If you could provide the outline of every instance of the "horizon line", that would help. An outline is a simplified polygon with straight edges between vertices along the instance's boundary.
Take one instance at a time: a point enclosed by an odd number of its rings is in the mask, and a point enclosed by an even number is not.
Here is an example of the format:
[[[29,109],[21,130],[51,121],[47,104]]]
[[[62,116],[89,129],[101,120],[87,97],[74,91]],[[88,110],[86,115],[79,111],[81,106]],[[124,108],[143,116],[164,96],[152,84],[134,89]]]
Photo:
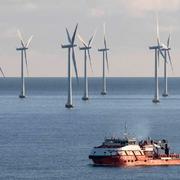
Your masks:
[[[108,78],[154,78],[154,76],[108,76],[110,77],[105,77]],[[30,77],[26,76],[25,78],[68,78],[65,76],[28,76]],[[1,79],[12,78],[21,78],[21,76],[7,76],[4,78],[5,77],[0,77]],[[90,76],[87,78],[103,78],[100,76]],[[167,78],[180,78],[180,76],[170,76]],[[85,76],[80,76],[79,78],[83,79],[84,77]],[[159,78],[164,78],[164,76],[159,76]],[[76,80],[76,77],[72,77],[73,79],[75,78]]]

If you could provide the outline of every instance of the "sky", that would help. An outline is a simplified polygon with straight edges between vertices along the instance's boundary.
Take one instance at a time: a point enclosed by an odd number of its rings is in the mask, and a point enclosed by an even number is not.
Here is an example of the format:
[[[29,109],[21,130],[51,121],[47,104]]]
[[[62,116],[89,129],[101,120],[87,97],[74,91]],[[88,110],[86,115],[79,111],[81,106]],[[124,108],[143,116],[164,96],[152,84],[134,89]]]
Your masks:
[[[149,50],[148,46],[156,45],[156,14],[159,13],[160,33],[161,42],[166,43],[169,33],[171,33],[171,52],[174,68],[173,73],[168,64],[168,70],[169,76],[180,76],[180,23],[179,19],[180,15],[180,0],[0,0],[0,65],[3,69],[6,77],[16,77],[20,76],[20,52],[16,52],[16,48],[20,46],[20,42],[17,36],[17,28],[21,31],[25,40],[34,35],[33,40],[28,51],[29,73],[29,77],[65,77],[67,74],[67,50],[61,48],[61,44],[66,44],[67,40],[65,28],[67,27],[72,34],[76,23],[79,23],[78,32],[87,42],[97,28],[97,32],[93,43],[91,52],[93,67],[93,73],[89,67],[88,74],[92,77],[102,76],[102,54],[96,50],[103,47],[103,24],[106,23],[106,31],[108,46],[110,48],[109,57],[110,70],[107,76],[114,77],[150,77],[154,76],[154,52]],[[84,53],[77,48],[82,45],[76,37],[76,42],[78,46],[76,49],[76,54],[79,76],[83,76],[83,71]],[[163,59],[161,59],[159,70],[161,77],[163,74]]]

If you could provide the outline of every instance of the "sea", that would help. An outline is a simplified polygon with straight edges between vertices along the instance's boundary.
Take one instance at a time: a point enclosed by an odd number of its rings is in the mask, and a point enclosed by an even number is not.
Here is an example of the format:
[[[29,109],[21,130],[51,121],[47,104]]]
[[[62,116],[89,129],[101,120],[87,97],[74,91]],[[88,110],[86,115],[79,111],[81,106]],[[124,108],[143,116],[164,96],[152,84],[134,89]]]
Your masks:
[[[73,78],[73,109],[66,109],[65,104],[67,100],[67,78],[26,78],[26,90],[27,98],[23,99],[18,98],[20,91],[20,78],[0,78],[0,180],[180,180],[180,166],[148,167],[133,167],[129,168],[111,167],[98,167],[94,166],[88,157],[92,148],[101,144],[105,137],[118,137],[122,136],[125,130],[125,124],[127,124],[128,134],[139,139],[150,137],[156,139],[168,139],[171,152],[180,152],[180,78],[168,78],[169,92],[169,97],[162,97],[163,89],[163,80],[161,77],[159,82],[160,90],[160,103],[156,104],[152,103],[154,92],[154,78],[107,78],[107,90],[108,94],[105,96],[100,95],[102,84],[101,78],[89,78],[89,94],[90,100],[86,102],[82,101],[83,91],[83,79],[81,78],[79,84]]]

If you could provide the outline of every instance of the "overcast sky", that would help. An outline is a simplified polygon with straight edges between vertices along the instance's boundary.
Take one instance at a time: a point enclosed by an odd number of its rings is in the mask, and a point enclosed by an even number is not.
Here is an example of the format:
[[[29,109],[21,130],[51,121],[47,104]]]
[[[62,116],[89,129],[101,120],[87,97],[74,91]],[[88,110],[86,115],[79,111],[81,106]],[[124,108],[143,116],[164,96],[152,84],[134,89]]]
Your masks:
[[[26,40],[32,33],[34,37],[28,53],[30,76],[34,77],[39,76],[49,77],[53,76],[57,77],[66,76],[67,64],[67,50],[61,49],[61,45],[67,42],[65,26],[72,32],[77,22],[79,23],[78,32],[87,41],[93,33],[96,28],[97,32],[93,45],[93,49],[91,50],[94,71],[93,74],[89,69],[89,76],[100,76],[102,73],[102,54],[98,53],[97,49],[103,47],[103,23],[106,22],[107,35],[108,45],[111,50],[109,54],[110,68],[109,76],[154,76],[154,52],[149,50],[148,46],[156,44],[156,23],[155,12],[159,10],[160,33],[162,42],[166,43],[169,32],[171,30],[172,38],[171,44],[172,50],[171,52],[174,65],[174,73],[169,69],[169,76],[180,76],[180,0],[0,0],[0,63],[6,75],[12,77],[20,75],[20,53],[16,51],[16,47],[21,46],[17,36],[17,29],[20,29]],[[76,53],[79,75],[83,76],[83,53],[76,47]],[[163,60],[160,66],[160,74],[163,75]],[[76,40],[78,46],[82,44],[76,38]]]

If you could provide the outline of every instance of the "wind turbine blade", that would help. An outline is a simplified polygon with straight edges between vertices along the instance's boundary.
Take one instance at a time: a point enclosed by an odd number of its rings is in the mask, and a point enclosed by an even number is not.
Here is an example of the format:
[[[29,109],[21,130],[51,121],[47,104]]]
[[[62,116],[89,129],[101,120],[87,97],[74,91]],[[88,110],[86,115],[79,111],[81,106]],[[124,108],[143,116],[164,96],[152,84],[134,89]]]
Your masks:
[[[93,41],[96,34],[96,29],[93,35],[90,39],[88,45],[90,47]]]
[[[21,33],[20,30],[17,30],[17,33],[20,40],[24,43],[24,41]]]
[[[159,17],[157,12],[157,18],[156,16],[157,20],[156,18],[157,24],[157,40],[159,46],[160,44],[160,39],[159,26]]]
[[[78,23],[76,26],[73,34],[71,43],[74,44],[76,34],[78,26]]]
[[[159,48],[158,50],[161,55],[166,62],[166,60],[165,55],[163,53],[160,47]]]
[[[75,72],[77,81],[79,83],[78,73],[77,68],[75,57],[74,47],[73,49],[72,47],[72,56],[74,67]]]
[[[104,43],[105,49],[107,49],[107,45],[105,37],[104,38]]]
[[[169,49],[170,45],[171,35],[170,33],[167,41],[167,46]]]
[[[168,56],[171,67],[172,73],[174,70],[173,65],[170,53],[168,50]]]
[[[78,33],[78,39],[82,42],[85,47],[89,47],[88,46],[80,35]]]
[[[105,37],[106,31],[106,23],[104,23],[103,26],[103,31]]]
[[[26,65],[27,75],[29,76],[28,63],[27,58],[27,54],[25,49],[24,51],[25,61]]]
[[[161,48],[163,49],[167,49],[168,48],[165,44],[161,43]]]
[[[107,51],[105,53],[107,66],[108,71],[109,73],[109,63]]]
[[[5,78],[5,76],[3,71],[1,67],[0,66],[0,70],[4,78]]]
[[[106,26],[105,22],[103,26],[104,34],[104,44],[105,48],[107,48],[106,37]]]
[[[28,48],[33,38],[33,36],[31,36],[28,41],[26,45],[26,48]]]
[[[89,48],[88,51],[87,50],[89,59],[91,70],[93,73],[92,62],[90,52]]]
[[[17,30],[17,33],[23,47],[25,47],[25,44],[21,33],[20,30]]]
[[[69,43],[73,43],[71,41],[71,39],[68,29],[66,27],[66,31]]]

